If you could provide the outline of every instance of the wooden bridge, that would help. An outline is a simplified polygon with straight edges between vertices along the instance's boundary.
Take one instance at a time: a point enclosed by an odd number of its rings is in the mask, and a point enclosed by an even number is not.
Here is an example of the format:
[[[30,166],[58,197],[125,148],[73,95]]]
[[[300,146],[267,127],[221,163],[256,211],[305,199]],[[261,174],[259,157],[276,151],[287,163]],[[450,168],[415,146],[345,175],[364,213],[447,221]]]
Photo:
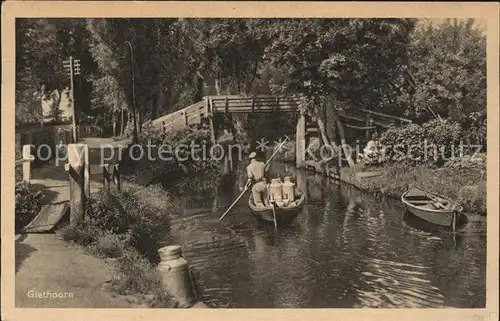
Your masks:
[[[192,126],[208,125],[211,131],[211,136],[212,142],[216,142],[216,137],[213,116],[220,114],[255,113],[284,112],[289,112],[293,113],[298,112],[300,97],[296,96],[287,96],[283,97],[266,95],[249,97],[231,95],[227,96],[207,96],[202,100],[182,109],[156,119],[151,122],[153,126],[161,128],[165,131],[179,130]],[[366,109],[345,112],[340,114],[343,124],[348,128],[366,131],[366,137],[368,138],[372,130],[379,128],[387,128],[394,124],[411,123],[412,121],[408,119]],[[301,114],[297,126],[297,166],[301,163],[299,155],[305,154],[305,142],[307,137],[313,135],[317,135],[318,130],[315,121]],[[300,143],[303,139],[304,143]]]
[[[287,97],[265,96],[250,97],[236,96],[207,96],[201,101],[162,117],[156,119],[152,121],[152,125],[162,127],[166,130],[176,130],[184,128],[188,126],[202,124],[205,119],[208,119],[217,114],[237,113],[270,112],[296,112],[298,109],[299,97]]]

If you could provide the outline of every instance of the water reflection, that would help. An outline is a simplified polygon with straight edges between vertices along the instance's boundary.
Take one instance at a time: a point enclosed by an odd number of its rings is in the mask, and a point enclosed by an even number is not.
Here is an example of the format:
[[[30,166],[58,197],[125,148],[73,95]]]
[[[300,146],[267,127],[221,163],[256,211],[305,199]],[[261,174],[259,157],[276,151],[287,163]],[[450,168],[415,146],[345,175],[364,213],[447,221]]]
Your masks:
[[[193,202],[190,195],[184,196],[186,206],[183,214],[172,218],[173,242],[180,242],[196,275],[201,299],[213,307],[343,307],[482,307],[485,301],[486,240],[484,235],[461,233],[454,235],[448,231],[430,230],[418,225],[407,216],[399,202],[375,199],[356,190],[323,178],[277,164],[273,164],[272,175],[292,174],[298,188],[307,191],[307,204],[293,223],[276,231],[268,225],[262,225],[250,213],[247,207],[247,198],[243,197],[220,224],[218,218],[241,192],[241,185],[246,181],[245,164],[223,164],[223,176],[209,188],[198,191],[205,201]]]

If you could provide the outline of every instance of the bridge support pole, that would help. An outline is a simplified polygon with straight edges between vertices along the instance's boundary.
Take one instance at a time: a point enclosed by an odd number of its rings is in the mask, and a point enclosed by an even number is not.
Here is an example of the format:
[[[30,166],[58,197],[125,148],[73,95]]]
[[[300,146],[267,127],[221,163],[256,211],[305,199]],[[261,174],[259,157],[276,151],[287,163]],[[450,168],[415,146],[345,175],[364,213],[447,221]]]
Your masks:
[[[303,165],[305,160],[306,154],[306,123],[305,116],[301,111],[297,125],[296,132],[296,167],[300,169]]]
[[[215,145],[216,143],[215,127],[214,126],[213,116],[209,116],[208,119],[209,119],[210,135],[212,145]]]

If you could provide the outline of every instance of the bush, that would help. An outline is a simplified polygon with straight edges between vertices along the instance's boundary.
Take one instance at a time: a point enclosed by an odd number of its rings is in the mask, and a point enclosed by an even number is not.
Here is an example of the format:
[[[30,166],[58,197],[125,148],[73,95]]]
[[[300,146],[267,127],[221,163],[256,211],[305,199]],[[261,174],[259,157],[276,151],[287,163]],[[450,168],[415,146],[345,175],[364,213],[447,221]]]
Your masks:
[[[41,202],[42,196],[41,192],[32,186],[26,183],[22,182],[15,185],[15,229],[16,233],[26,226],[40,212],[41,208]]]
[[[442,165],[447,160],[458,155],[459,151],[458,148],[462,134],[462,129],[460,124],[447,121],[432,120],[422,125],[425,131],[426,139],[434,145],[438,147],[439,153],[437,155],[436,150],[432,150],[431,159],[435,161],[438,165]]]
[[[385,150],[385,161],[401,163],[412,165],[425,164],[429,164],[441,166],[448,160],[454,157],[458,157],[460,153],[459,146],[463,132],[460,124],[447,121],[432,120],[420,126],[416,124],[411,124],[400,127],[392,127],[382,134],[380,141]]]
[[[425,131],[421,126],[414,124],[410,124],[402,127],[391,127],[381,135],[380,142],[385,150],[384,161],[412,164],[412,165],[420,162],[425,159],[425,151],[423,146],[425,138]]]
[[[120,277],[114,280],[113,284],[117,292],[121,294],[138,293],[142,294],[153,293],[157,294],[159,289],[161,289],[161,279],[155,268],[142,256],[136,250],[126,250],[118,260],[119,266]]]
[[[62,237],[65,241],[69,241],[84,246],[94,245],[102,231],[99,227],[86,220],[76,225],[72,225],[72,224],[64,226],[61,230]]]
[[[151,124],[147,124],[143,128],[139,137],[139,144],[143,146],[145,151],[149,149],[154,159],[149,160],[147,157],[143,157],[139,162],[134,162],[128,166],[123,166],[134,170],[133,176],[137,172],[149,172],[153,178],[157,178],[174,174],[179,174],[179,176],[218,173],[218,168],[215,160],[211,160],[210,149],[211,145],[210,134],[209,130],[188,128],[181,130],[164,133],[161,129],[153,127]],[[160,160],[158,152],[161,145],[166,146],[162,150],[164,160]]]
[[[90,221],[92,225],[97,226],[101,229],[109,231],[113,233],[124,233],[128,229],[130,220],[131,220],[130,213],[124,209],[122,204],[117,200],[115,195],[105,193],[101,193],[95,198],[89,198],[85,208],[85,212],[86,218]]]
[[[128,229],[131,244],[142,254],[153,260],[156,259],[157,251],[159,244],[164,238],[170,227],[168,216],[166,211],[179,211],[178,205],[173,202],[162,187],[159,185],[150,186],[146,188],[140,186],[130,185],[124,185],[123,191],[118,197],[120,203],[124,209],[134,209],[129,214],[131,219]]]
[[[76,226],[68,225],[62,229],[62,236],[64,240],[74,242],[87,248],[92,253],[98,256],[116,258],[119,270],[119,276],[112,282],[114,290],[122,294],[152,294],[153,298],[149,304],[156,307],[171,307],[171,303],[161,289],[160,284],[161,280],[152,263],[154,260],[158,260],[158,252],[159,242],[164,240],[169,229],[169,221],[166,211],[176,211],[180,208],[159,185],[146,187],[125,183],[122,188],[122,192],[108,195],[104,194],[95,198],[91,198],[86,205],[86,219]]]
[[[472,156],[466,155],[460,158],[453,158],[447,161],[444,165],[446,167],[458,169],[470,169],[474,168],[479,169],[486,170],[486,154],[484,153],[474,155]]]
[[[121,244],[125,247],[132,247],[152,261],[157,260],[157,251],[159,244],[164,238],[169,229],[169,219],[166,211],[178,211],[179,207],[175,204],[160,186],[143,187],[130,184],[124,184],[122,193],[108,194],[104,193],[96,198],[90,198],[85,207],[86,220],[75,226],[68,226],[63,229],[63,238],[68,241],[72,241],[84,246],[93,245],[99,253],[108,256],[117,256],[120,250],[117,244]]]
[[[106,257],[116,258],[122,256],[124,252],[124,249],[128,241],[129,236],[126,234],[119,235],[108,232],[104,233],[98,237],[95,243],[95,250],[100,254]]]

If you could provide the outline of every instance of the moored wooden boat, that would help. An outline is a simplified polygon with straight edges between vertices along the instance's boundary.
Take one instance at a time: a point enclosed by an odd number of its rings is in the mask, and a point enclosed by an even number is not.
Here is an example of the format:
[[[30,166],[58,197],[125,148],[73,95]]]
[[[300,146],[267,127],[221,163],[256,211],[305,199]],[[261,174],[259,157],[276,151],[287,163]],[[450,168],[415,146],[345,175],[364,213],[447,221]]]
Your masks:
[[[401,199],[410,213],[426,221],[436,225],[452,227],[454,229],[463,209],[461,205],[445,197],[430,193],[417,188],[411,188],[402,195]]]
[[[289,223],[295,219],[302,209],[305,203],[305,195],[303,191],[298,188],[295,188],[295,201],[296,205],[285,207],[281,207],[275,206],[274,212],[275,210],[276,220],[278,225],[285,225]],[[257,206],[254,201],[253,196],[254,195],[250,195],[248,202],[249,207],[253,215],[262,220],[269,222],[274,223],[274,219],[273,210],[272,206]]]

